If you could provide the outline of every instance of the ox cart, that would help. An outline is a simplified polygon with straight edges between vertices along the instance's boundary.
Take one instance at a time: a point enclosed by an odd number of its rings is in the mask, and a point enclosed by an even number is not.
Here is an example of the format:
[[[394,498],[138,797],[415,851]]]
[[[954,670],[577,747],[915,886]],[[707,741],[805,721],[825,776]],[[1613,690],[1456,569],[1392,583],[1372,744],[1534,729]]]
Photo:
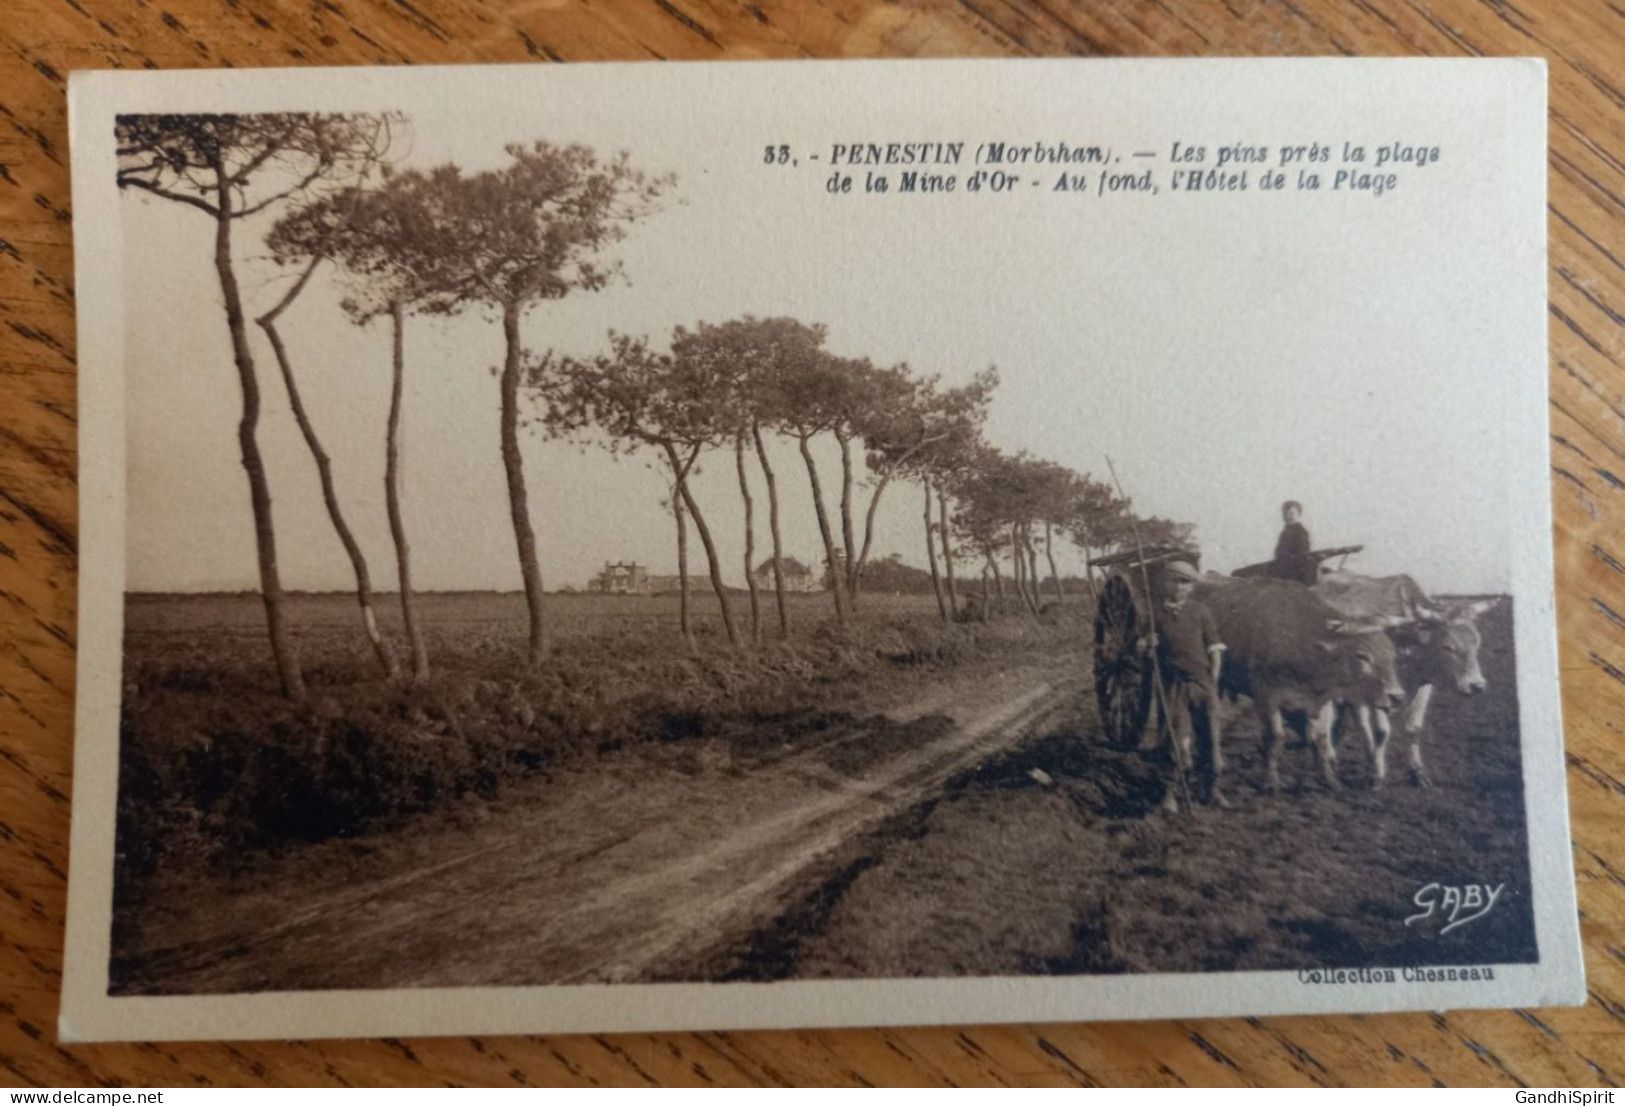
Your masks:
[[[1345,558],[1349,555],[1363,551],[1364,545],[1352,545],[1312,551],[1307,555],[1309,560],[1314,563],[1318,575],[1324,562],[1335,557]],[[1268,577],[1272,575],[1276,562],[1267,561],[1241,567],[1233,571],[1230,575],[1239,578]]]
[[[1094,629],[1093,673],[1098,710],[1107,743],[1118,749],[1134,749],[1140,744],[1151,710],[1154,695],[1152,661],[1138,643],[1150,634],[1151,596],[1147,592],[1150,576],[1169,560],[1186,559],[1200,566],[1198,553],[1177,545],[1155,545],[1089,559],[1089,569],[1100,568],[1106,577],[1099,594]]]
[[[1116,749],[1134,749],[1140,745],[1155,699],[1152,662],[1139,642],[1151,633],[1153,597],[1147,591],[1161,566],[1170,560],[1185,559],[1200,568],[1199,553],[1178,545],[1149,545],[1141,549],[1127,550],[1088,560],[1088,567],[1101,569],[1106,578],[1099,594],[1094,630],[1093,672],[1098,710],[1106,742]],[[1363,546],[1353,545],[1310,552],[1315,564],[1361,551]],[[1270,562],[1237,570],[1236,577],[1269,575]]]

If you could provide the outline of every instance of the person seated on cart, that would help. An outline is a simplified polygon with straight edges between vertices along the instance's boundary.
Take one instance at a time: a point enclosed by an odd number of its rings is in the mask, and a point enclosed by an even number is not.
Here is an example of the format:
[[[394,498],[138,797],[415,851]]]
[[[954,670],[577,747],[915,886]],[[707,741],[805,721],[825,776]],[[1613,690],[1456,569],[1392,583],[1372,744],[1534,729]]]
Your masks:
[[[1177,811],[1181,799],[1186,797],[1224,807],[1229,805],[1218,786],[1223,764],[1217,688],[1226,647],[1220,639],[1210,608],[1192,596],[1200,575],[1193,561],[1175,558],[1165,563],[1160,572],[1160,594],[1154,610],[1154,631],[1146,645],[1155,649],[1173,771],[1163,807]]]
[[[1301,521],[1303,509],[1299,501],[1289,500],[1282,505],[1283,528],[1278,538],[1270,573],[1276,578],[1295,581],[1311,587],[1318,581],[1318,562],[1311,554],[1311,541],[1309,533]]]

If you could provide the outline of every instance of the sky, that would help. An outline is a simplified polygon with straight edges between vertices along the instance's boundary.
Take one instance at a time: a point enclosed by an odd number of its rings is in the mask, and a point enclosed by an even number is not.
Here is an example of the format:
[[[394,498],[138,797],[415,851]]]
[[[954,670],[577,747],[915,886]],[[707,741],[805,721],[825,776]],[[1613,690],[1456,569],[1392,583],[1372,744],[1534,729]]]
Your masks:
[[[614,329],[664,344],[674,326],[780,314],[828,325],[830,350],[963,383],[991,364],[1002,376],[986,423],[989,440],[1105,479],[1108,455],[1139,511],[1195,523],[1206,567],[1226,570],[1271,556],[1284,499],[1300,499],[1316,547],[1364,544],[1347,567],[1374,574],[1407,572],[1435,593],[1504,592],[1510,583],[1507,489],[1521,463],[1507,425],[1530,372],[1544,373],[1522,262],[1505,245],[1511,191],[1499,176],[1495,97],[1470,82],[1448,95],[1421,82],[1355,80],[1321,98],[1228,84],[1216,92],[1189,70],[1141,83],[1132,98],[1107,70],[1032,69],[1032,81],[983,82],[979,71],[863,66],[834,81],[830,67],[579,66],[391,75],[384,83],[282,85],[214,110],[284,107],[404,111],[411,123],[395,154],[407,168],[454,162],[470,172],[503,165],[507,142],[585,142],[604,156],[626,149],[637,168],[678,177],[669,197],[614,249],[628,280],[533,307],[521,322],[528,349],[590,356]],[[240,590],[258,585],[252,517],[235,435],[242,403],[211,259],[213,224],[198,211],[134,192],[123,195],[129,587],[138,591]],[[475,309],[452,319],[408,319],[402,496],[421,590],[520,588],[498,442],[499,320]],[[340,497],[381,587],[394,577],[381,477],[391,349],[387,323],[354,326],[337,306],[348,286],[327,266],[280,321],[306,403],[332,457]],[[546,586],[582,588],[606,560],[638,561],[657,573],[675,572],[674,530],[654,456],[611,457],[594,443],[552,440],[530,426],[522,444]],[[834,143],[987,140],[1098,143],[1165,184],[1160,195],[1054,193],[1055,169],[1029,170],[1008,194],[965,191],[970,165],[943,167],[961,179],[949,195],[867,194],[859,167],[851,194],[826,190]],[[1437,143],[1442,156],[1383,194],[1248,193],[1195,195],[1165,191],[1172,145],[1313,141]],[[354,583],[263,334],[249,327],[266,399],[259,434],[272,490],[284,587],[336,591]],[[706,457],[694,491],[717,536],[728,582],[742,583],[743,519],[731,452]],[[783,494],[785,551],[810,564],[822,559],[805,469],[782,441],[771,452]],[[881,504],[875,554],[925,564],[919,487],[894,482]],[[272,214],[237,225],[235,241],[250,317],[273,305],[290,279],[263,257]],[[840,471],[832,442],[818,454],[831,510]],[[766,555],[765,492],[756,471],[758,558]],[[796,165],[764,165],[765,146],[789,144]]]

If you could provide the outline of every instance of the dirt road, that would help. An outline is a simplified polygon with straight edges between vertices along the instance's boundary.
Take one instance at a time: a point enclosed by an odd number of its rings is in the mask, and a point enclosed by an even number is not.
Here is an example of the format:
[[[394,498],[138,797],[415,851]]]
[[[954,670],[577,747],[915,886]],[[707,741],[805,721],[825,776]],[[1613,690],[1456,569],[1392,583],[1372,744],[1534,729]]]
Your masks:
[[[992,659],[939,669],[901,667],[874,687],[841,698],[852,713],[807,708],[770,719],[751,714],[667,740],[638,741],[513,787],[496,803],[467,802],[360,838],[291,846],[229,877],[204,867],[162,870],[117,938],[112,977],[115,994],[608,982],[1270,970],[1323,967],[1528,963],[1536,957],[1509,613],[1485,616],[1483,663],[1491,688],[1479,696],[1441,695],[1430,722],[1427,758],[1439,786],[1372,789],[1365,750],[1346,746],[1339,758],[1345,790],[1326,790],[1307,746],[1286,751],[1287,791],[1265,795],[1258,719],[1246,703],[1226,711],[1230,809],[1161,816],[1165,769],[1151,751],[1106,748],[1076,648],[1047,644],[1024,650],[1001,673]],[[1498,888],[1496,910],[1459,928],[1412,923],[1423,888],[1472,883]]]
[[[781,919],[773,955],[743,962],[745,978],[868,978],[1241,971],[1530,963],[1536,956],[1509,613],[1505,608],[1481,618],[1486,692],[1470,697],[1443,690],[1435,700],[1424,745],[1436,787],[1416,788],[1398,779],[1372,790],[1369,756],[1357,741],[1345,740],[1339,758],[1344,790],[1330,791],[1321,784],[1312,749],[1296,742],[1284,754],[1285,793],[1265,794],[1260,725],[1250,703],[1226,709],[1229,809],[1202,808],[1175,817],[1160,814],[1161,766],[1144,751],[1122,752],[1105,746],[1088,697],[1043,735],[951,782],[945,798],[909,821],[907,833],[874,836],[835,894],[809,897],[798,916]],[[1455,927],[1428,912],[1426,887],[1495,886],[1496,906]]]
[[[673,978],[720,947],[737,946],[830,876],[842,845],[934,795],[950,777],[1019,743],[1087,691],[1077,666],[1061,656],[1008,670],[932,684],[872,718],[841,720],[816,733],[753,730],[748,743],[719,736],[630,749],[510,792],[501,802],[359,839],[294,847],[236,876],[180,875],[155,888],[139,925],[114,958],[116,993],[212,993],[273,990],[603,982]]]

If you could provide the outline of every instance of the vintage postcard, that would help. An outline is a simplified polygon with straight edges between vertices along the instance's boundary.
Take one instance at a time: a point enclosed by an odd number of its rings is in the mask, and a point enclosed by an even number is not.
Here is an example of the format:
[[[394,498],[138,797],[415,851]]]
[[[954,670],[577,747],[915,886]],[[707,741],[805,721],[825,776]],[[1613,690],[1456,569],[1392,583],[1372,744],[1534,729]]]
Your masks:
[[[1584,997],[1566,815],[1554,628],[1546,424],[1545,67],[1530,60],[1047,61],[982,60],[75,74],[70,95],[81,338],[82,560],[79,703],[64,1039],[295,1037],[1061,1020],[1565,1004]]]

